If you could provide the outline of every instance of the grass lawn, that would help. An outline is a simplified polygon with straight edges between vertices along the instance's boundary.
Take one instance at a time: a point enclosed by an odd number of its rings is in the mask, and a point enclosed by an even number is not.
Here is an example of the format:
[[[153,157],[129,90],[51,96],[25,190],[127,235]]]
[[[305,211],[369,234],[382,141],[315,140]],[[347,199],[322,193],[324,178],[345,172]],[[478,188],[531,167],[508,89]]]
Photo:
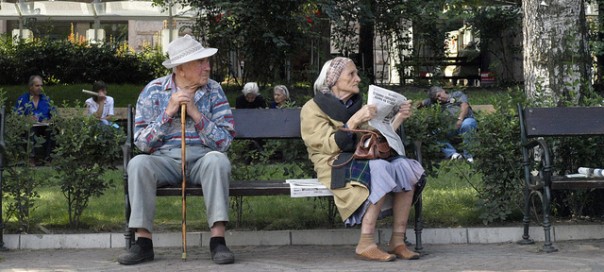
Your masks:
[[[31,228],[29,233],[39,233],[46,229],[54,233],[93,232],[119,232],[125,230],[124,211],[124,198],[122,180],[122,170],[110,170],[105,177],[112,180],[112,187],[101,196],[92,198],[82,217],[83,227],[79,230],[69,229],[66,201],[58,186],[49,185],[39,189],[40,197],[31,213]],[[327,198],[292,198],[286,196],[243,197],[243,213],[241,222],[236,222],[235,206],[231,206],[231,218],[230,229],[257,230],[307,229],[320,228],[339,228],[344,227],[337,215],[334,224],[329,222]],[[430,178],[424,191],[424,220],[426,228],[469,226],[480,225],[479,214],[476,204],[477,194],[468,181],[443,172],[435,178]],[[178,231],[181,227],[181,197],[158,197],[155,221],[156,231]],[[187,228],[194,231],[208,230],[203,203],[201,197],[187,197]],[[16,218],[10,218],[6,224],[6,233],[16,233]],[[450,167],[463,171],[472,166],[460,161],[450,162]],[[389,227],[390,218],[385,218],[379,223]],[[38,168],[45,175],[49,174],[50,168]],[[480,177],[473,177],[472,184],[480,184]],[[409,222],[412,228],[412,217]]]

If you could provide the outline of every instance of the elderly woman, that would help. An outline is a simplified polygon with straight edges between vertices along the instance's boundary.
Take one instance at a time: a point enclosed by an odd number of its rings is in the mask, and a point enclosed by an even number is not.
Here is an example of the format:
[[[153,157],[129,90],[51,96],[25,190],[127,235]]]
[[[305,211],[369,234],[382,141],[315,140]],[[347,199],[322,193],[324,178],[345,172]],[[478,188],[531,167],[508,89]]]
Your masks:
[[[269,105],[269,108],[284,108],[289,100],[290,99],[289,92],[286,86],[282,85],[276,85],[273,89],[273,97],[274,101]]]
[[[267,104],[265,99],[260,95],[259,90],[258,84],[255,82],[247,82],[242,90],[242,95],[236,98],[235,108],[239,109],[252,108],[267,108]]]
[[[401,156],[394,156],[388,159],[362,160],[353,159],[342,167],[331,167],[351,157],[360,136],[338,129],[343,128],[355,129],[366,127],[369,120],[376,116],[376,105],[363,105],[358,85],[361,80],[356,67],[351,59],[338,57],[325,63],[314,85],[315,96],[301,108],[301,133],[319,181],[333,191],[335,204],[344,223],[349,226],[361,224],[361,233],[355,256],[359,259],[374,261],[391,261],[398,257],[404,259],[418,259],[420,255],[408,249],[405,244],[404,237],[414,192],[419,181],[423,184],[424,170],[418,162]],[[393,217],[392,234],[386,252],[379,248],[374,240],[377,219],[384,214],[382,208],[387,200],[391,204]],[[393,119],[393,127],[398,128],[404,120],[411,116],[411,101],[401,104],[399,111]],[[338,154],[337,162],[330,162]]]

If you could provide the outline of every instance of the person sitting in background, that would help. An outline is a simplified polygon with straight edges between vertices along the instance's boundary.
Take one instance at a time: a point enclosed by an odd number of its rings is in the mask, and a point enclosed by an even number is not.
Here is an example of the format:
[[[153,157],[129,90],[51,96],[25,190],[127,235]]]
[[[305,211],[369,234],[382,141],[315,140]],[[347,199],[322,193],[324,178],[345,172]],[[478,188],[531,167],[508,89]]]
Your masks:
[[[236,100],[235,108],[240,109],[267,108],[267,103],[265,99],[260,95],[259,90],[258,84],[255,82],[247,82],[242,90],[243,94],[237,97]]]
[[[471,141],[471,134],[477,127],[477,123],[472,109],[468,101],[467,95],[460,91],[455,91],[450,94],[441,87],[439,86],[432,86],[428,92],[429,97],[418,104],[418,108],[429,106],[436,103],[440,104],[442,110],[447,112],[455,119],[455,129],[447,134],[448,138],[452,138],[461,135],[465,146],[469,145]],[[474,159],[472,154],[470,154],[465,148],[462,156],[449,141],[445,141],[441,150],[444,153],[445,157],[455,160],[465,157],[468,162],[473,163]]]
[[[111,118],[114,114],[114,100],[111,96],[107,96],[107,85],[102,81],[95,81],[92,87],[92,91],[97,93],[98,95],[88,98],[85,102],[87,109],[86,114],[90,116],[91,115],[100,120],[101,124],[107,125],[118,126],[107,119]]]
[[[53,143],[51,137],[51,129],[48,128],[48,124],[55,109],[51,104],[50,98],[43,93],[43,80],[41,76],[37,75],[33,75],[29,77],[28,86],[28,91],[17,98],[14,110],[18,114],[31,117],[36,123],[32,128],[34,135],[39,137],[43,137],[45,140],[41,147],[32,149],[32,158],[30,158],[35,165],[40,165],[43,160],[50,161],[50,155],[54,144]],[[35,136],[32,140],[35,145]]]
[[[15,110],[19,115],[31,115],[36,122],[47,122],[51,119],[54,108],[51,105],[50,98],[43,93],[43,80],[41,76],[37,75],[33,75],[29,78],[28,85],[28,92],[21,95],[16,101]]]
[[[290,99],[289,92],[286,86],[282,85],[276,85],[273,89],[273,97],[274,101],[269,105],[269,108],[283,108],[286,106]]]

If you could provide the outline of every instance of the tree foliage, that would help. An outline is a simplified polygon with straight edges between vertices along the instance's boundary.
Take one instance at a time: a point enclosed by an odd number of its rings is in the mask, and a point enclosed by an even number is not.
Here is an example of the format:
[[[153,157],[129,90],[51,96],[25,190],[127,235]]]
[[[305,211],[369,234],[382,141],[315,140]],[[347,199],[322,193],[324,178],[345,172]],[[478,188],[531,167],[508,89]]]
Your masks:
[[[265,0],[255,1],[251,0],[235,1],[211,1],[207,0],[195,1],[186,1],[178,2],[202,9],[198,21],[198,35],[211,46],[220,49],[216,59],[215,72],[223,77],[235,75],[238,68],[243,68],[242,82],[250,80],[256,81],[260,84],[285,81],[288,72],[298,59],[302,56],[307,56],[309,42],[314,36],[313,27],[316,21],[316,4],[312,1],[275,1]]]

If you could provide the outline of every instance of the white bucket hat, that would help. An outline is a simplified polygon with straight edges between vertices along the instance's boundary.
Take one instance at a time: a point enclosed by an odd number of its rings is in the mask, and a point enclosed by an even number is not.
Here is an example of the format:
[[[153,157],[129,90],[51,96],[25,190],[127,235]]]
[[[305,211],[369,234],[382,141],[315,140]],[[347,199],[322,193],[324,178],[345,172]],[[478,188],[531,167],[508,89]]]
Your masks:
[[[215,54],[218,49],[214,48],[205,48],[197,41],[188,34],[183,37],[178,38],[171,42],[168,46],[168,53],[169,59],[165,60],[162,64],[167,68],[172,68],[190,61],[206,58],[211,56]]]

